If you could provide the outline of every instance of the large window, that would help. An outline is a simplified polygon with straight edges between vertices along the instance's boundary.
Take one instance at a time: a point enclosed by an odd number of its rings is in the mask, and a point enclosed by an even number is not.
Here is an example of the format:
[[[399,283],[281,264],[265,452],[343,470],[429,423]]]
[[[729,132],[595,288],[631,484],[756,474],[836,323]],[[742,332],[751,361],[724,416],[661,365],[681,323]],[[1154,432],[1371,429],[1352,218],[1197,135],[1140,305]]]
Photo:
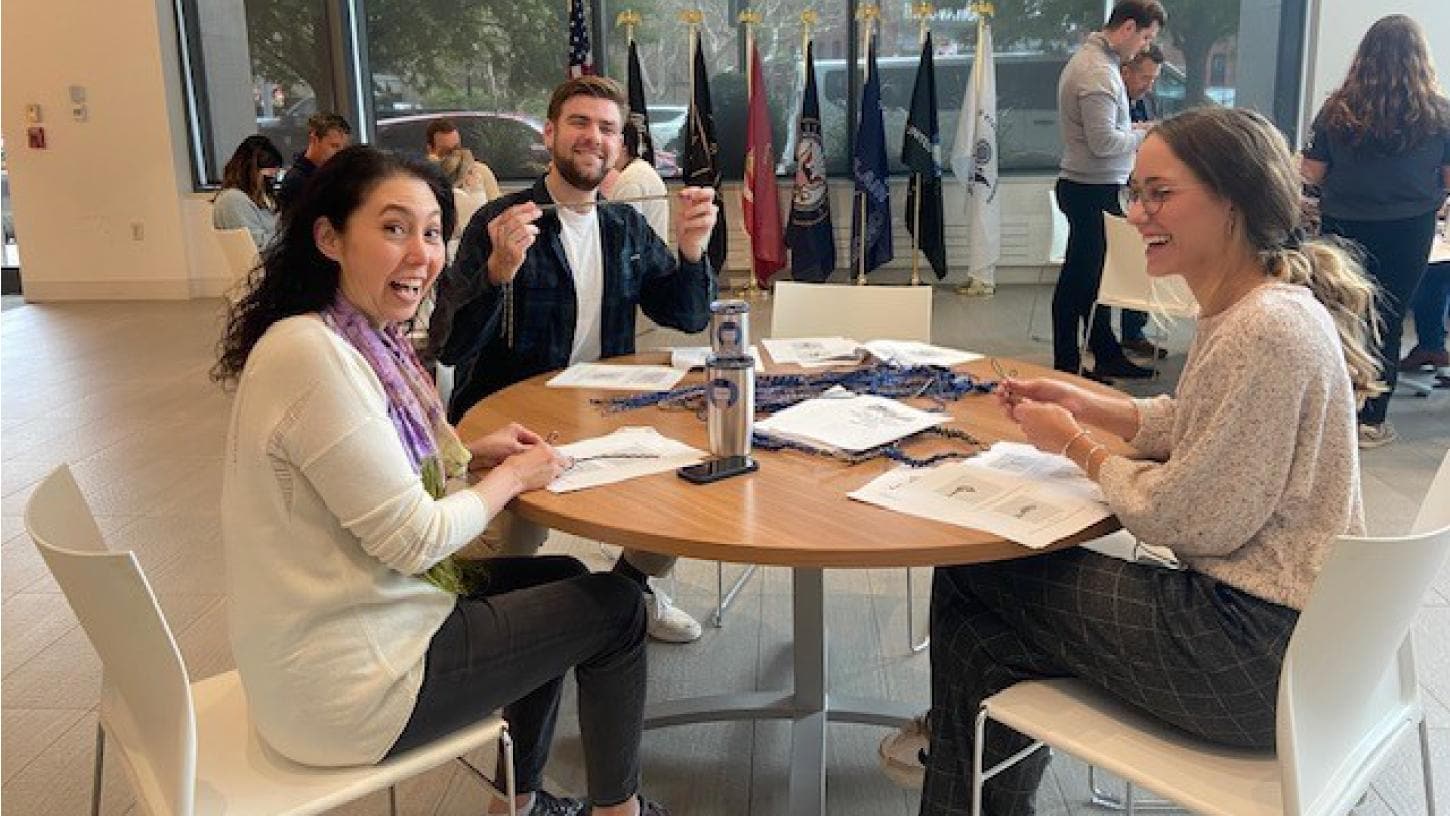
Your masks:
[[[252,131],[268,135],[288,156],[305,146],[305,118],[319,109],[335,110],[352,120],[358,136],[393,149],[422,154],[426,122],[445,112],[459,125],[465,144],[504,181],[535,177],[548,163],[541,132],[549,91],[565,76],[565,3],[560,0],[428,0],[181,0],[199,184],[215,183],[232,148]],[[1160,110],[1168,114],[1200,103],[1249,106],[1270,114],[1293,135],[1305,0],[1169,0],[1170,25],[1159,38],[1168,58],[1155,92]],[[744,151],[745,99],[743,27],[736,19],[746,0],[589,0],[596,66],[623,81],[626,40],[614,17],[627,7],[644,18],[637,31],[660,170],[666,177],[679,175],[689,88],[686,29],[678,15],[688,7],[704,12],[703,40],[726,179],[739,179]],[[994,33],[1001,167],[1005,172],[1054,173],[1061,150],[1055,88],[1062,68],[1087,35],[1101,26],[1110,3],[1103,0],[997,0]],[[756,34],[765,69],[780,172],[793,172],[793,133],[803,86],[800,12],[816,9],[816,63],[829,173],[848,174],[861,71],[854,0],[766,0],[752,4],[764,16]],[[896,172],[919,57],[918,31],[909,0],[883,2],[878,49],[889,156]],[[965,0],[943,0],[932,18],[943,156],[949,156],[974,55],[978,22]]]

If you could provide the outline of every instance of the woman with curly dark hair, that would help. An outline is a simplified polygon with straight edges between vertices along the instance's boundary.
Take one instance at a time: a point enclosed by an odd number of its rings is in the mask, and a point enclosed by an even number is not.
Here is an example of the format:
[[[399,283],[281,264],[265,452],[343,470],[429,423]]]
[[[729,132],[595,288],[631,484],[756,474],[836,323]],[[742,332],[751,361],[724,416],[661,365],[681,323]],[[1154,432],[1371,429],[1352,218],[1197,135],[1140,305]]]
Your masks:
[[[259,252],[271,241],[276,229],[276,201],[271,187],[282,165],[282,155],[270,140],[260,135],[252,135],[243,140],[225,166],[223,172],[222,188],[213,199],[213,226],[217,229],[247,228]]]
[[[1330,95],[1314,120],[1312,139],[1301,166],[1307,182],[1321,186],[1322,231],[1349,239],[1363,248],[1365,267],[1383,290],[1379,307],[1383,325],[1379,354],[1388,390],[1367,402],[1360,413],[1359,446],[1369,449],[1391,443],[1397,436],[1385,416],[1395,383],[1404,315],[1425,271],[1437,211],[1450,187],[1450,102],[1440,87],[1422,28],[1408,16],[1396,14],[1377,20],[1361,41],[1344,83]]]
[[[638,584],[619,574],[595,573],[568,557],[500,558],[462,565],[451,555],[478,536],[516,494],[546,486],[567,464],[542,438],[516,424],[465,443],[447,423],[439,397],[400,330],[437,278],[456,219],[450,187],[432,166],[363,146],[342,150],[309,178],[230,318],[212,376],[236,389],[224,464],[222,527],[233,651],[257,731],[271,747],[297,762],[323,766],[367,764],[416,748],[502,708],[515,739],[519,813],[531,816],[577,816],[587,803],[553,796],[541,789],[565,673],[574,668],[589,801],[596,816],[660,816],[665,810],[638,797],[640,744],[645,684],[645,612]],[[476,467],[479,478],[471,486],[462,479]]]

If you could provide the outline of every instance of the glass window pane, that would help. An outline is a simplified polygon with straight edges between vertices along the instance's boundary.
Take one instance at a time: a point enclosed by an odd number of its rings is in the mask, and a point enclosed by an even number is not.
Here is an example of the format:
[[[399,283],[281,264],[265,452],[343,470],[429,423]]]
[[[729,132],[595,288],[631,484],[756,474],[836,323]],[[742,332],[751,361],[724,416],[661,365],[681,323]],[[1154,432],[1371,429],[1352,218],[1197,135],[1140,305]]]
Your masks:
[[[446,113],[459,128],[462,143],[500,179],[524,179],[539,176],[548,162],[542,139],[543,121],[550,92],[566,75],[564,4],[558,0],[511,0],[501,3],[479,3],[474,0],[436,0],[423,6],[409,0],[368,0],[367,32],[378,145],[422,157],[426,153],[425,130],[429,121]]]
[[[186,7],[194,31],[192,61],[201,70],[196,72],[198,97],[205,100],[208,121],[202,123],[207,159],[198,176],[208,183],[219,183],[222,169],[241,139],[258,132],[270,138],[288,159],[306,146],[306,118],[318,110],[319,97],[325,109],[331,109],[334,98],[325,0],[245,0],[193,0]]]

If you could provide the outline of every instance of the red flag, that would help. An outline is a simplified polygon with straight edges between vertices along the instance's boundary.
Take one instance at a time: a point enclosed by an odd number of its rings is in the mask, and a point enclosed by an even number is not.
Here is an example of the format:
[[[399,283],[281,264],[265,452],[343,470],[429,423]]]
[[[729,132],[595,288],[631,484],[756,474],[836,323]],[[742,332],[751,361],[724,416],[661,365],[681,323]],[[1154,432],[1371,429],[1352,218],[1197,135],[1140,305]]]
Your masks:
[[[747,146],[742,201],[746,232],[751,236],[754,273],[758,282],[764,286],[785,264],[785,249],[775,170],[775,157],[771,141],[771,126],[765,92],[765,84],[759,52],[751,42],[751,80],[747,124]]]

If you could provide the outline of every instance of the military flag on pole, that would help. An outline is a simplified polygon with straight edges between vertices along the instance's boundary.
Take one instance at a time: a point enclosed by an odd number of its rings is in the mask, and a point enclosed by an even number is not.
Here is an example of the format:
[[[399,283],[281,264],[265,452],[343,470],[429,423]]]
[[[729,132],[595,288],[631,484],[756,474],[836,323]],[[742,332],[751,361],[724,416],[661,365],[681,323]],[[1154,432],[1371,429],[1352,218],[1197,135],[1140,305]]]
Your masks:
[[[901,161],[912,171],[906,205],[906,225],[938,278],[943,279],[947,274],[942,192],[942,170],[940,158],[940,140],[932,42],[931,35],[928,31],[923,45],[904,137]]]
[[[796,166],[790,215],[785,237],[791,252],[792,278],[798,281],[821,282],[829,278],[836,266],[836,252],[826,174],[826,168],[813,57],[813,42],[806,46],[804,90],[798,122],[795,149]]]

